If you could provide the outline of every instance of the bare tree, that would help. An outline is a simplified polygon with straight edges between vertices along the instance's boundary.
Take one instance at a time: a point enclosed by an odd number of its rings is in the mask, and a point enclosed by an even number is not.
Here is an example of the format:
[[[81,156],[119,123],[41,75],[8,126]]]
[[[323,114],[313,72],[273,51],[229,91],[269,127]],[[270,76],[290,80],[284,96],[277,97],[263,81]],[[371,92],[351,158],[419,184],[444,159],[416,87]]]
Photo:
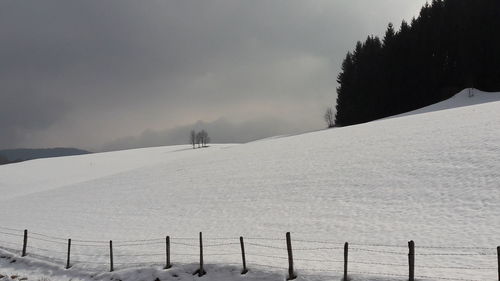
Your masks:
[[[205,147],[207,143],[208,135],[208,133],[204,130],[203,129],[200,133],[201,141],[202,146]]]
[[[193,148],[194,149],[195,149],[196,139],[196,132],[193,130],[191,130],[190,135],[190,143],[192,144]]]
[[[210,142],[210,138],[208,137],[208,133],[204,130],[201,131],[197,133],[193,130],[191,130],[190,135],[190,142],[193,146],[193,149],[196,148],[196,143],[198,146],[198,148],[202,147],[206,147],[209,142]]]
[[[324,115],[324,119],[327,124],[328,128],[330,128],[334,127],[335,123],[334,122],[334,117],[335,119],[333,112],[332,107],[328,107]]]
[[[200,132],[199,131],[196,135],[196,143],[198,144],[198,148],[200,148],[202,143],[202,133]]]

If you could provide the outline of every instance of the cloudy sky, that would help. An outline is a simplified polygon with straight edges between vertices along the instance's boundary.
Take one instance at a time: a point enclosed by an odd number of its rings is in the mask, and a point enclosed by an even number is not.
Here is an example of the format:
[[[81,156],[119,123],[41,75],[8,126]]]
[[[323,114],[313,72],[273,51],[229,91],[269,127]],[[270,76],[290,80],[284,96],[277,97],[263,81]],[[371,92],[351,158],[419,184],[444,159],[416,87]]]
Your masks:
[[[166,0],[150,1],[116,0],[93,0],[27,1],[5,0],[0,2],[0,148],[72,146],[96,151],[187,142],[189,128],[207,128],[213,141],[241,142],[273,135],[295,133],[324,128],[322,116],[327,106],[335,104],[336,76],[345,53],[354,47],[355,42],[371,34],[382,35],[389,21],[398,26],[402,20],[416,15],[426,0]]]

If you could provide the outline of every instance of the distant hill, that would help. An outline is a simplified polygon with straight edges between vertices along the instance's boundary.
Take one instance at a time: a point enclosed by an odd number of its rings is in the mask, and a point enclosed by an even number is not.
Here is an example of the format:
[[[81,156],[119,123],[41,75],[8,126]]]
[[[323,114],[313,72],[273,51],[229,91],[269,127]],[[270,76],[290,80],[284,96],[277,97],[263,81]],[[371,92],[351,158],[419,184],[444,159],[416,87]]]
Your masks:
[[[91,152],[83,150],[74,148],[48,148],[44,149],[12,149],[0,150],[0,164],[4,164],[23,161],[42,158],[46,158],[55,157],[77,155],[88,154]]]
[[[0,165],[12,163],[12,162],[8,160],[8,159],[1,155],[0,156]]]

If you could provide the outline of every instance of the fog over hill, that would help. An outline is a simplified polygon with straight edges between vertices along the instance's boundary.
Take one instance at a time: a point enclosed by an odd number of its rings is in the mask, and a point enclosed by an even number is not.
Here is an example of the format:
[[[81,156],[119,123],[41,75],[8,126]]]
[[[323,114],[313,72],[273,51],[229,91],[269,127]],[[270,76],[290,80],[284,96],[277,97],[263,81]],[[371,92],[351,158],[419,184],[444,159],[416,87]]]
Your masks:
[[[262,118],[251,121],[239,122],[233,122],[224,117],[211,122],[199,121],[191,125],[182,126],[166,130],[147,130],[138,136],[132,136],[118,139],[105,145],[101,150],[108,151],[135,148],[146,147],[170,145],[185,144],[189,142],[189,132],[193,130],[197,131],[206,130],[211,138],[211,142],[216,143],[243,143],[277,135],[305,132],[302,125],[284,121],[280,119],[268,118]]]

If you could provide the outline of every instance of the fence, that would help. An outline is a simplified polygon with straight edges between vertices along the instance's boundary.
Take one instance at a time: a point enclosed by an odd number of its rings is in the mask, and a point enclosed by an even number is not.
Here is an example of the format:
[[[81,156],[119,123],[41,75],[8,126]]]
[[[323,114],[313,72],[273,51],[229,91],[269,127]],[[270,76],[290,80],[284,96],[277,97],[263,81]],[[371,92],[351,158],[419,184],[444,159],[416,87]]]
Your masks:
[[[349,276],[365,275],[413,281],[417,279],[470,281],[480,281],[500,279],[500,247],[432,246],[418,246],[412,241],[405,245],[371,244],[293,239],[289,232],[282,238],[242,237],[219,237],[203,238],[201,231],[198,237],[169,237],[154,239],[119,241],[105,241],[68,239],[25,230],[0,227],[0,248],[16,253],[60,265],[66,269],[79,268],[106,271],[141,266],[161,266],[166,270],[176,265],[196,262],[197,270],[192,273],[202,277],[206,272],[204,258],[208,258],[213,263],[235,266],[241,266],[241,274],[245,274],[255,268],[267,268],[286,272],[289,281],[300,275],[332,277],[342,280],[350,280]]]

